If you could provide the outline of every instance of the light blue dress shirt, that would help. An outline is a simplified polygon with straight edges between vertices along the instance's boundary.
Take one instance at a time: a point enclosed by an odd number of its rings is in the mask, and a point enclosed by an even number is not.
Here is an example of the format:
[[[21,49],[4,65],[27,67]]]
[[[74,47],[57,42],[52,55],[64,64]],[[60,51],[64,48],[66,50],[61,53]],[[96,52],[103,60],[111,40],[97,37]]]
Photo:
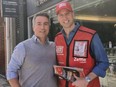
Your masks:
[[[13,52],[11,56],[11,59],[9,63],[7,69],[8,67],[7,71],[6,76],[8,80],[12,78],[14,78],[18,77],[18,74],[17,69],[18,71],[21,67],[24,61],[25,55],[25,48],[23,43],[22,42],[20,43],[15,47]],[[41,41],[34,35],[33,34],[34,42],[38,42],[37,43]],[[47,37],[46,44],[49,44],[48,38]],[[9,71],[8,72],[8,70],[9,70]]]

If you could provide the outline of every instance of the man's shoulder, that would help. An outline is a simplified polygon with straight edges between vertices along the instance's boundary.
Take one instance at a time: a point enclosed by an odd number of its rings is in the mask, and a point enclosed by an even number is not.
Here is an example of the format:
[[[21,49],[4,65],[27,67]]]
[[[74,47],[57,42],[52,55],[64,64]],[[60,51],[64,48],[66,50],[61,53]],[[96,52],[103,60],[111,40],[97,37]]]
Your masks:
[[[55,42],[51,41],[49,41],[49,42],[51,46],[55,47]]]
[[[24,47],[23,42],[21,42],[17,44],[14,48],[14,52],[21,52],[22,49],[23,51]]]
[[[88,28],[84,26],[80,26],[79,30],[87,33],[94,34],[97,32],[93,29],[89,28]]]
[[[20,48],[24,47],[24,43],[28,43],[30,40],[31,39],[26,39],[26,40],[19,42],[16,46],[16,48]]]
[[[29,38],[23,41],[19,43],[21,44],[31,44],[32,40],[32,38]]]
[[[57,36],[62,34],[62,32],[58,32],[55,37],[57,37]]]

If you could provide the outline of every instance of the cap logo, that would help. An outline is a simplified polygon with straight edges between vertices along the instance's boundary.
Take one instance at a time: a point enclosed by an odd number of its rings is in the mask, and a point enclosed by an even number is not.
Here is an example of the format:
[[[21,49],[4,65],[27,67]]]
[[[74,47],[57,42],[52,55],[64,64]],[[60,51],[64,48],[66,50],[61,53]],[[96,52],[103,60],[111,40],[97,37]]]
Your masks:
[[[66,6],[66,3],[61,3],[60,5],[59,3],[59,8],[64,7],[62,6]]]

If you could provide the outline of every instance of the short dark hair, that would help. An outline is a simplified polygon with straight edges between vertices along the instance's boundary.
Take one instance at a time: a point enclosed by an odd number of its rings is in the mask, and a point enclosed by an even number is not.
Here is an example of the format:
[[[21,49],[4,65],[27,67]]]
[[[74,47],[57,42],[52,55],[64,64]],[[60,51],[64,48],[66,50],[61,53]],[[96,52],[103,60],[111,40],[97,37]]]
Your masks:
[[[44,16],[44,17],[48,18],[48,20],[50,20],[49,17],[50,16],[46,13],[40,13],[35,15],[34,16],[32,22],[32,23],[34,27],[36,17],[40,16]]]

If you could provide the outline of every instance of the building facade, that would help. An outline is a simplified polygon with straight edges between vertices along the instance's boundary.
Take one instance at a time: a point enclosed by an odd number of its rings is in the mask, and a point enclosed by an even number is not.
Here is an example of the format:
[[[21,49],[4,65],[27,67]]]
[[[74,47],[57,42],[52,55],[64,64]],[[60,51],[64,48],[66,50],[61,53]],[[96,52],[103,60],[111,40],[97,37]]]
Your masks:
[[[17,0],[9,0],[11,1],[7,0],[5,1],[6,0],[1,0],[0,3],[0,7],[3,7],[1,8],[0,9],[0,74],[6,75],[5,74],[5,72],[10,59],[10,58],[15,46],[20,42],[26,39],[27,39],[27,20],[26,16],[27,18],[26,12],[27,14],[26,4],[26,0],[21,0],[15,1]],[[18,9],[16,16],[13,16],[13,14],[11,14],[15,6],[13,5],[17,5],[16,9]],[[5,10],[5,8],[10,9],[10,11]],[[3,3],[4,2],[4,5]],[[12,4],[13,3],[15,4]]]
[[[6,36],[4,35],[4,20],[3,17],[1,17],[1,8],[0,8],[0,74],[5,74],[5,43],[4,42],[5,40],[4,40],[4,36]],[[1,2],[0,2],[1,3]],[[1,7],[1,6],[0,7]]]

